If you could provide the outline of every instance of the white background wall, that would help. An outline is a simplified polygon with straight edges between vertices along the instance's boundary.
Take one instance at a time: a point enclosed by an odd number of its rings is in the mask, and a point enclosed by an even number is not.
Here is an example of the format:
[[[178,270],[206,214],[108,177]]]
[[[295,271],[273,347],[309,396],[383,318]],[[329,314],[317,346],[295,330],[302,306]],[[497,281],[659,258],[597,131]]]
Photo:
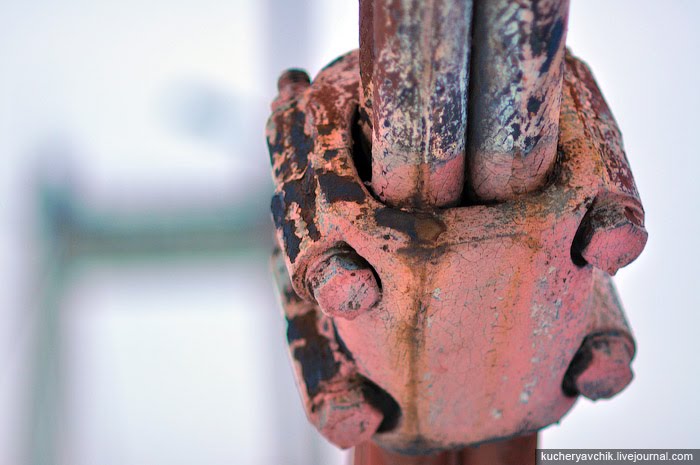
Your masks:
[[[69,155],[85,201],[97,208],[147,211],[200,202],[234,200],[269,181],[262,129],[278,71],[288,66],[305,67],[313,74],[338,55],[358,46],[356,1],[280,1],[278,9],[253,0],[116,2],[0,0],[0,331],[0,464],[19,465],[26,451],[36,312],[32,297],[36,291],[37,272],[32,172],[59,172],[65,164],[58,151]],[[63,318],[62,369],[61,464],[302,464],[341,461],[340,455],[322,445],[304,420],[285,359],[283,334],[263,256],[246,261],[174,263],[121,267],[102,263],[85,267],[68,291]],[[580,402],[559,426],[549,427],[541,436],[545,447],[700,447],[699,365],[697,328],[700,324],[698,218],[700,155],[696,138],[700,124],[700,27],[700,3],[689,0],[572,0],[568,44],[591,66],[624,134],[625,145],[647,213],[648,245],[643,255],[615,278],[638,344],[634,383],[613,401]],[[271,42],[270,22],[290,35]],[[306,24],[289,23],[300,8],[306,12]]]

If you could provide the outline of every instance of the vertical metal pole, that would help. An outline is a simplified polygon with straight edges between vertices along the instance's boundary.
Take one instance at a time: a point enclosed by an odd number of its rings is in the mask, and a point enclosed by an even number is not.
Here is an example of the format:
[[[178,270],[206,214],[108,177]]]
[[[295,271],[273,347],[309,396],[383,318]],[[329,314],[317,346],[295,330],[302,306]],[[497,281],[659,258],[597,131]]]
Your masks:
[[[493,443],[485,444],[481,446],[446,452],[430,456],[404,456],[389,452],[370,442],[361,445],[355,448],[353,455],[353,465],[511,465],[515,464],[522,465],[534,465],[536,461],[537,433]]]
[[[470,32],[472,0],[390,0],[382,1],[360,0],[361,61],[360,66],[366,108],[372,115],[372,189],[386,203],[400,207],[431,208],[456,204],[461,197],[464,177]]]
[[[528,0],[516,2],[508,0],[475,1],[474,16],[468,138],[468,160],[467,191],[473,201],[500,201],[537,190],[545,183],[556,161],[559,118],[569,4],[569,0]]]
[[[62,429],[62,413],[63,387],[61,373],[62,337],[61,310],[66,283],[71,272],[70,261],[72,243],[73,211],[70,205],[70,189],[64,183],[40,185],[39,198],[39,206],[42,238],[38,288],[35,338],[34,366],[32,384],[26,463],[30,465],[43,465],[57,462],[60,450],[59,434]]]

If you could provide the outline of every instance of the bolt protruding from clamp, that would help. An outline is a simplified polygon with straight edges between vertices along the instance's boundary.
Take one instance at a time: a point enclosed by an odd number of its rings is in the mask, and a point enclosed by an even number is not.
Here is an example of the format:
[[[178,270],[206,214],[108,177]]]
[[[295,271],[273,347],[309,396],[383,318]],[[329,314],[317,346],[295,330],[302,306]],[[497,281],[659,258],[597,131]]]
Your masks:
[[[344,389],[336,393],[326,396],[318,411],[318,427],[321,433],[329,440],[343,449],[356,446],[370,439],[379,428],[384,418],[382,413],[366,401],[359,387],[355,389]]]
[[[288,69],[282,73],[278,79],[277,84],[279,94],[273,103],[272,107],[273,111],[277,108],[276,107],[295,98],[310,86],[311,80],[306,71],[299,69]]]
[[[605,399],[612,397],[619,393],[631,382],[633,375],[630,365],[634,354],[632,343],[626,336],[614,334],[598,334],[586,338],[571,364],[565,376],[563,387],[564,392],[568,395],[573,396],[580,394],[592,400]]]
[[[381,296],[381,291],[373,270],[362,258],[352,251],[335,251],[308,270],[307,281],[309,287],[321,310],[327,315],[333,317],[339,317],[351,320],[372,308],[379,300]]]
[[[600,203],[596,202],[584,218],[574,241],[574,254],[595,267],[613,275],[621,268],[635,260],[641,253],[645,246],[648,234],[643,225],[643,214],[622,202],[611,200]]]

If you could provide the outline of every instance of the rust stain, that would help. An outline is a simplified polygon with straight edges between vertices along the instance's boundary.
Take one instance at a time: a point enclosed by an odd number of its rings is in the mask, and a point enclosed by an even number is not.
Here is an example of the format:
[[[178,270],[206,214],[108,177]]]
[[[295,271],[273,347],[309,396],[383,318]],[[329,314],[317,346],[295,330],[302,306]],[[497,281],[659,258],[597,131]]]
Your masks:
[[[472,445],[534,431],[559,420],[573,404],[572,392],[599,398],[619,391],[632,377],[628,367],[635,347],[608,275],[640,254],[646,238],[643,211],[630,173],[617,127],[585,67],[572,57],[563,58],[565,19],[556,8],[529,18],[512,9],[528,54],[520,63],[529,62],[540,81],[521,75],[529,87],[519,93],[519,109],[532,126],[511,124],[508,129],[521,146],[504,153],[508,181],[487,180],[496,196],[452,197],[453,174],[461,162],[449,144],[423,158],[427,137],[417,142],[419,165],[394,157],[377,172],[375,139],[391,129],[397,114],[381,116],[388,103],[373,84],[384,72],[388,88],[404,89],[396,70],[378,71],[383,47],[347,54],[324,69],[310,84],[301,74],[289,74],[282,83],[267,130],[275,188],[272,207],[279,253],[280,296],[289,325],[289,344],[302,399],[310,420],[333,442],[347,448],[371,438],[389,450],[418,454]],[[376,23],[387,12],[362,1],[363,14],[372,16],[362,43],[390,41],[403,19],[413,24],[415,12],[405,10],[410,1],[395,0],[397,21]],[[371,180],[357,161],[370,142],[372,154]],[[417,72],[416,85],[429,86],[440,82]],[[396,131],[419,129],[420,138],[436,128],[418,125]],[[563,85],[553,81],[562,65]],[[542,154],[534,171],[527,164]],[[397,149],[387,138],[384,149]],[[551,160],[552,139],[557,150]],[[540,133],[539,141],[526,139]]]

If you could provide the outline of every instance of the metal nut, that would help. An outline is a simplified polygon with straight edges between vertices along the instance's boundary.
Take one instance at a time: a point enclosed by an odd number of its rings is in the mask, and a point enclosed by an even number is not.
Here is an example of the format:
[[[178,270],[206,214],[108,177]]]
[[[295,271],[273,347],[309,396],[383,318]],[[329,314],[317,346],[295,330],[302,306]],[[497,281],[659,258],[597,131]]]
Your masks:
[[[627,337],[611,334],[601,334],[587,337],[573,360],[565,377],[563,388],[567,395],[572,395],[580,394],[592,400],[605,399],[612,397],[623,390],[631,382],[633,375],[630,366],[634,352],[631,341]]]
[[[311,81],[309,76],[304,70],[296,69],[288,69],[282,73],[278,79],[277,85],[279,94],[272,106],[273,111],[279,106],[287,103],[295,98],[310,86]]]
[[[578,255],[582,260],[612,275],[616,273],[618,269],[630,263],[640,255],[646,243],[648,235],[643,225],[643,215],[632,208],[621,203],[613,202],[606,202],[593,206],[584,219],[574,242],[574,256]]]
[[[381,292],[373,271],[365,261],[352,251],[342,251],[334,253],[311,268],[307,280],[311,290],[321,310],[326,314],[333,317],[340,317],[351,320],[373,307],[380,300]]]
[[[318,413],[318,427],[320,431],[328,440],[342,448],[347,448],[355,446],[369,440],[379,427],[383,420],[383,414],[376,409],[366,401],[360,389],[358,388],[345,390],[326,397],[320,407]]]

